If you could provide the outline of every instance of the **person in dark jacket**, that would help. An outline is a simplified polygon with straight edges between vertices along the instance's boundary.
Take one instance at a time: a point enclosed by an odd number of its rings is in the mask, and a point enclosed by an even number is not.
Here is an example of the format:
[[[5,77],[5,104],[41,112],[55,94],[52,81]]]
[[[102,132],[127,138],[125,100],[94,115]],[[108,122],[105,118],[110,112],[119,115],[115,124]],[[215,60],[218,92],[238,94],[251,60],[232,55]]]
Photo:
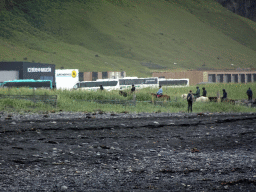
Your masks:
[[[188,114],[190,109],[192,113],[192,109],[193,97],[192,90],[190,90],[187,96],[188,108]]]
[[[195,99],[199,97],[200,97],[200,91],[199,87],[196,87],[197,89],[196,93],[193,94],[195,98]]]
[[[206,97],[207,92],[203,86],[202,90],[203,88],[203,95],[202,96]]]
[[[104,89],[102,85],[100,85],[100,90],[103,91]]]
[[[247,93],[248,99],[248,101],[251,101],[252,99],[253,93],[251,89],[249,88],[246,93]]]
[[[131,93],[135,92],[135,87],[133,83],[131,90]]]
[[[223,97],[221,99],[222,102],[226,100],[227,98],[227,93],[225,89],[223,89]]]

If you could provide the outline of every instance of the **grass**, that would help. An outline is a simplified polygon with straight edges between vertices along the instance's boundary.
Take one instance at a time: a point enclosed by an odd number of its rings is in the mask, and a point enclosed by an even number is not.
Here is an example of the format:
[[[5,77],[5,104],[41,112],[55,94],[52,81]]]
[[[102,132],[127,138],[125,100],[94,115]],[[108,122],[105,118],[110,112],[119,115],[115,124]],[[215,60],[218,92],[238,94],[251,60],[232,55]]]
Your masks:
[[[78,0],[52,1],[48,0],[34,1],[23,1],[13,0],[18,4],[10,11],[0,11],[0,53],[0,61],[24,61],[56,64],[56,68],[77,68],[81,71],[126,71],[128,76],[137,76],[142,77],[151,76],[151,72],[156,71],[168,70],[207,69],[213,68],[222,69],[231,68],[231,63],[237,68],[255,68],[256,54],[256,26],[254,22],[236,15],[224,8],[213,0],[161,0],[157,1],[147,0]]]
[[[181,94],[187,93],[191,90],[196,91],[196,86],[192,86],[188,87],[183,87],[171,88],[163,87],[164,94],[171,96],[171,102],[165,102],[161,104],[157,103],[154,105],[145,101],[159,101],[159,99],[153,98],[149,93],[156,93],[157,89],[146,88],[136,91],[136,106],[130,105],[101,104],[94,100],[133,100],[133,95],[128,93],[128,97],[124,97],[120,96],[118,91],[87,91],[75,90],[71,91],[63,90],[48,90],[38,89],[36,90],[25,88],[18,89],[14,88],[10,89],[2,88],[0,90],[0,95],[4,94],[5,95],[57,95],[58,97],[57,107],[55,108],[50,105],[48,105],[41,103],[33,103],[29,101],[6,99],[0,99],[0,111],[27,112],[36,112],[55,111],[90,112],[103,111],[101,112],[130,113],[141,113],[145,112],[152,113],[158,113],[163,112],[170,113],[187,112],[187,102],[181,98]],[[210,84],[204,85],[207,91],[207,96],[217,96],[218,90],[222,96],[222,89],[225,88],[228,94],[228,98],[238,100],[248,99],[247,98],[246,92],[249,87],[254,91],[256,90],[256,83],[240,84]],[[250,108],[239,105],[233,105],[226,103],[203,103],[195,102],[193,105],[193,112],[256,112],[256,108]],[[200,85],[200,89],[204,86]]]

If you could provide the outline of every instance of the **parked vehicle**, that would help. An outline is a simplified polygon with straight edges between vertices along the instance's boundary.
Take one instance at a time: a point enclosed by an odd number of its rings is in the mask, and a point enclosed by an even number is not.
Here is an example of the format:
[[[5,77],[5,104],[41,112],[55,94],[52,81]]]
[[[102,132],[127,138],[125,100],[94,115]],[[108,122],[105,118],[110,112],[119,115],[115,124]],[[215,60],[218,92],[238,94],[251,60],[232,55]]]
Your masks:
[[[142,78],[134,77],[124,77],[126,78],[112,79],[99,79],[95,81],[83,81],[79,82],[73,87],[74,89],[91,90],[97,90],[101,87],[99,86],[102,85],[104,89],[110,91],[110,90],[131,89],[132,85],[133,85],[137,88],[135,89],[140,89],[148,87],[155,88],[159,87],[159,85],[170,87],[181,86],[189,86],[189,79],[167,79],[155,77]]]
[[[21,87],[38,88],[46,88],[50,89],[54,88],[52,86],[52,81],[50,80],[42,80],[26,79],[19,79],[21,80],[16,80],[6,81],[0,84],[0,87],[17,87],[17,88]]]

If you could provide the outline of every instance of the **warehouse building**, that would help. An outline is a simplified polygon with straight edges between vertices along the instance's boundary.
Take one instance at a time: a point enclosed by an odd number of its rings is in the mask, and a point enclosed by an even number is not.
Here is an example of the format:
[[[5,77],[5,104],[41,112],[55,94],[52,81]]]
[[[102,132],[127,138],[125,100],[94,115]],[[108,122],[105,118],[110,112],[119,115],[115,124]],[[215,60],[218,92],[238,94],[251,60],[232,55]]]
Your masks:
[[[24,62],[20,61],[22,62],[0,62],[0,82],[1,82],[18,79],[25,79],[44,80],[51,80],[53,85],[55,86],[55,65],[53,64],[32,63],[28,62]]]
[[[186,71],[182,72],[155,72],[151,75],[154,77],[159,77],[169,79],[179,79],[188,78],[190,83],[190,85],[195,85],[199,83],[243,83],[256,82],[256,71],[229,71],[231,72],[223,71]]]

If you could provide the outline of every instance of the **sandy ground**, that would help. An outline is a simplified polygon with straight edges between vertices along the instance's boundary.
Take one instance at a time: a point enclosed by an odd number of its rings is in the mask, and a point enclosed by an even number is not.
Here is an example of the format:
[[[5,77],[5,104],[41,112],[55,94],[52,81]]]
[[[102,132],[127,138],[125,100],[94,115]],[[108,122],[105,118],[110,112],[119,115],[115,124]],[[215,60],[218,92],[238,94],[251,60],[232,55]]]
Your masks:
[[[256,114],[226,113],[211,114],[207,113],[193,114],[110,114],[59,113],[51,114],[27,114],[23,115],[0,113],[0,191],[151,191],[252,191],[256,191]]]

